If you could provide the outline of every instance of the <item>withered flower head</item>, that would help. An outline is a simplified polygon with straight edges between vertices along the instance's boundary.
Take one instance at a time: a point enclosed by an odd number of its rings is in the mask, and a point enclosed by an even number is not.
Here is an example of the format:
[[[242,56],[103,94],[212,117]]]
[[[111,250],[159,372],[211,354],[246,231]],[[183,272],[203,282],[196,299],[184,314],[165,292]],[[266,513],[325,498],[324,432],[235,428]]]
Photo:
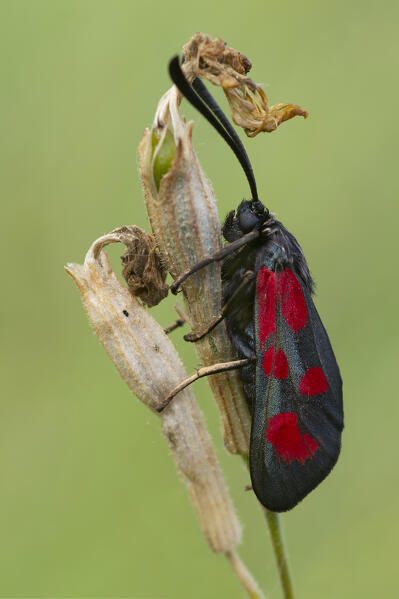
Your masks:
[[[126,246],[126,250],[121,258],[123,267],[122,274],[133,296],[140,298],[142,302],[150,307],[157,305],[163,299],[168,295],[168,285],[165,283],[167,272],[164,268],[157,249],[157,245],[154,237],[146,233],[136,226],[130,226],[119,229],[124,236]]]
[[[183,68],[186,76],[190,81],[197,77],[204,78],[216,85],[222,87],[228,100],[233,121],[239,126],[243,128],[248,137],[253,137],[262,132],[272,132],[283,122],[297,116],[307,118],[308,113],[297,105],[282,103],[270,106],[265,92],[252,80],[247,75],[251,67],[251,62],[243,55],[232,48],[227,47],[226,43],[219,38],[212,40],[209,36],[198,33],[190,39],[183,49],[185,61]]]
[[[245,74],[250,70],[252,65],[248,58],[234,49],[227,47],[227,44],[220,37],[213,40],[208,36],[197,32],[183,48],[183,53],[186,63],[186,75],[188,79],[195,78],[196,76],[207,79],[216,85],[221,86],[225,89],[234,88],[239,84],[244,83],[251,86],[256,86]]]

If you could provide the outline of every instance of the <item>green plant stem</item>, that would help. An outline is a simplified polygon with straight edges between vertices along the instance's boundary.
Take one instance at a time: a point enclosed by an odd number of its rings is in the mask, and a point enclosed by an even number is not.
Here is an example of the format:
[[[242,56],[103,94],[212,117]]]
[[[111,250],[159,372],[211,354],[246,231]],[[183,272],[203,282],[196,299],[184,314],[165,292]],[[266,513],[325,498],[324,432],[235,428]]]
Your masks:
[[[266,519],[268,525],[273,547],[277,563],[280,579],[284,594],[284,599],[294,599],[294,594],[288,563],[287,551],[284,542],[281,525],[280,516],[278,513],[269,511],[265,508],[263,508]]]
[[[287,551],[284,542],[280,518],[278,513],[269,511],[269,510],[262,506],[266,518],[277,563],[279,575],[284,595],[284,599],[294,599],[294,594],[293,587],[288,564],[288,558]],[[249,470],[249,456],[244,455],[243,458]]]

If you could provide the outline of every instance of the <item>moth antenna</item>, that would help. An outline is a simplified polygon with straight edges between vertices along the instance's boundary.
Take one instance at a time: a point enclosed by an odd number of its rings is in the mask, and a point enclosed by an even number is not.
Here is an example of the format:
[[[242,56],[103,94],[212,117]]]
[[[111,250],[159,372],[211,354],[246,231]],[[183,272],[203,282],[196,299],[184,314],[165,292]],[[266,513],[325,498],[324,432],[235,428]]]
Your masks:
[[[255,201],[259,201],[254,173],[252,166],[245,148],[240,138],[221,108],[217,103],[203,82],[197,77],[193,82],[192,86],[201,98],[219,120],[235,144],[237,150],[236,154],[242,166],[248,180],[251,190],[252,197]]]
[[[169,63],[169,73],[173,82],[187,100],[200,112],[225,140],[235,154],[243,169],[249,184],[253,201],[259,201],[256,183],[252,167],[245,149],[239,137],[224,113],[205,86],[197,77],[191,86],[185,77],[179,63],[179,57],[175,56]]]

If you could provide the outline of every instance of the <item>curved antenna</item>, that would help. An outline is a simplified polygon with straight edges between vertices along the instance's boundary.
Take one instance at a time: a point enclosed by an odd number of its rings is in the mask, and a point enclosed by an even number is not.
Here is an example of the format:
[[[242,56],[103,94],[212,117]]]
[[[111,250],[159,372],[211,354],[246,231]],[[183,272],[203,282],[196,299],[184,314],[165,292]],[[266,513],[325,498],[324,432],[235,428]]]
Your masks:
[[[185,77],[180,65],[178,56],[176,56],[169,62],[169,73],[173,82],[178,88],[182,94],[212,125],[225,140],[235,154],[241,165],[247,178],[250,188],[253,200],[259,201],[254,173],[247,154],[241,141],[225,115],[207,89],[197,77],[192,87]]]
[[[239,136],[222,110],[201,80],[198,77],[193,81],[192,86],[198,94],[216,116],[227,131],[237,147],[245,162],[246,168],[250,173],[251,177],[254,181],[256,187],[254,172],[245,148]],[[257,197],[253,199],[258,199]]]

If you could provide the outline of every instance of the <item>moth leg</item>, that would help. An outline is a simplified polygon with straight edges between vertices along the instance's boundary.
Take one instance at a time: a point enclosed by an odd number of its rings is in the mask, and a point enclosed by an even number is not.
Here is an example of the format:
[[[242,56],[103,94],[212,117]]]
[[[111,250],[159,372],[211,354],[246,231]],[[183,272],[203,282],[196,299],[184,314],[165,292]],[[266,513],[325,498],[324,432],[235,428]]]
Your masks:
[[[247,364],[252,360],[248,359],[242,359],[229,362],[216,364],[198,369],[195,374],[192,375],[177,385],[167,396],[156,409],[158,413],[162,412],[169,404],[174,397],[181,391],[195,381],[202,377],[240,368]]]
[[[210,257],[204,259],[185,271],[181,276],[177,278],[171,286],[170,289],[173,294],[177,294],[180,285],[191,275],[208,265],[222,260],[231,253],[237,250],[241,247],[258,238],[261,234],[259,230],[253,230],[235,241],[227,245]]]
[[[164,329],[164,333],[167,334],[171,333],[171,332],[180,327],[184,325],[186,321],[182,318],[179,318],[171,325],[165,328]]]
[[[184,340],[191,342],[195,342],[201,339],[205,336],[217,326],[225,317],[228,310],[230,306],[234,301],[242,289],[254,278],[255,274],[253,271],[246,271],[241,282],[227,301],[222,308],[220,314],[209,324],[207,328],[197,334],[192,332],[184,336]]]

